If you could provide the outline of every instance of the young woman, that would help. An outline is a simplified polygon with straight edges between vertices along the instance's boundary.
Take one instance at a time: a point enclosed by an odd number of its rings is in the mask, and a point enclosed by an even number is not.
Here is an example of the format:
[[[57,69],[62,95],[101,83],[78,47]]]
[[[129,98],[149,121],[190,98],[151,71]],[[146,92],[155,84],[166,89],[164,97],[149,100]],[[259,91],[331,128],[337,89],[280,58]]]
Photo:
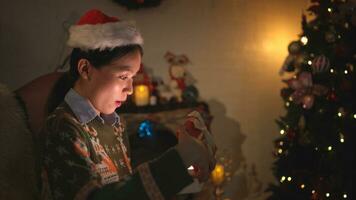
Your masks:
[[[215,164],[214,155],[204,143],[195,139],[184,132],[179,134],[178,145],[170,149],[157,159],[141,164],[135,169],[131,168],[127,139],[123,132],[119,116],[114,112],[133,92],[132,79],[139,69],[143,52],[142,47],[143,41],[140,34],[134,25],[105,15],[100,10],[90,10],[70,30],[68,45],[73,48],[70,61],[70,69],[56,84],[48,103],[49,114],[42,132],[45,137],[43,152],[43,192],[43,198],[56,199],[152,199],[157,200],[169,198],[191,183],[193,177],[188,173],[187,168],[192,165],[200,170],[196,177],[203,181],[207,179]]]

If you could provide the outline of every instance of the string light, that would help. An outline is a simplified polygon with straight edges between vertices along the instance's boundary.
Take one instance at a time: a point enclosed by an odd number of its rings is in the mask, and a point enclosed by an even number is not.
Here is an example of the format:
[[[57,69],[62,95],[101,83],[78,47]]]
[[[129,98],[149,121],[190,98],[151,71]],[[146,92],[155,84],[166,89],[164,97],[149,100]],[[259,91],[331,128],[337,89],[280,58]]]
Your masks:
[[[278,153],[281,154],[283,153],[283,150],[282,149],[278,149]]]
[[[344,141],[344,135],[342,134],[340,134],[340,142],[343,143],[344,143],[345,139]]]
[[[306,36],[302,36],[300,40],[301,40],[302,44],[305,45],[308,43],[308,38]]]
[[[337,117],[342,117],[342,113],[340,112],[339,111],[337,115],[339,116]]]
[[[329,11],[327,12],[332,12],[332,9],[330,8],[326,9]]]
[[[330,152],[332,150],[332,146],[329,146],[328,149]]]
[[[326,197],[330,197],[330,193],[326,193]]]
[[[283,130],[280,130],[280,134],[283,135],[285,134],[285,130],[281,129]]]
[[[348,74],[348,71],[346,70],[345,69],[344,74]]]
[[[315,192],[315,190],[312,190],[312,194],[316,193]]]
[[[354,113],[353,118],[356,119],[356,114],[355,115]]]
[[[307,63],[309,64],[307,65],[312,65],[312,61],[309,60]]]
[[[330,70],[330,73],[334,73],[334,69],[332,67]]]
[[[346,199],[347,198],[347,194],[343,194],[343,198]]]
[[[283,183],[285,181],[286,177],[284,176],[282,176],[280,182]]]
[[[290,106],[290,103],[288,102],[287,101],[285,105],[288,107]]]
[[[284,141],[281,141],[279,143],[281,147],[284,143],[282,142]]]
[[[292,179],[293,178],[289,177],[286,179],[290,182]]]
[[[305,187],[305,185],[303,184],[299,187],[302,189],[306,188]]]
[[[291,95],[289,98],[289,101],[293,101],[293,99]]]

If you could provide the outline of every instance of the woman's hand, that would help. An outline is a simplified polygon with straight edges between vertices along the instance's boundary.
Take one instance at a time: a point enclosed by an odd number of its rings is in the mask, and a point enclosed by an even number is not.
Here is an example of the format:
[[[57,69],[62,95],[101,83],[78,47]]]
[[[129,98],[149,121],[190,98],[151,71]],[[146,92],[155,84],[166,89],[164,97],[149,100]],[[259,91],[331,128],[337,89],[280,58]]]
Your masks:
[[[198,178],[200,182],[206,181],[209,177],[211,172],[214,168],[216,163],[214,152],[208,148],[202,141],[191,136],[184,130],[178,130],[177,134],[178,138],[178,143],[175,147],[182,159],[184,163],[187,168],[191,166],[195,167],[194,168],[194,172],[191,176]]]

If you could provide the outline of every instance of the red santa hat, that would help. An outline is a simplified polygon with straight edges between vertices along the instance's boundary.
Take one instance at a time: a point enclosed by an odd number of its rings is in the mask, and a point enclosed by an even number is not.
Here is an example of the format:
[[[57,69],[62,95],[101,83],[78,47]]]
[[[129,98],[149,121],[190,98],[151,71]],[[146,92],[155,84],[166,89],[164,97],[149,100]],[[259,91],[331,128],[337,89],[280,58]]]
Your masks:
[[[110,49],[121,46],[132,45],[132,44],[143,45],[143,40],[141,35],[134,23],[129,21],[121,21],[117,18],[108,16],[103,13],[99,10],[94,9],[85,13],[76,24],[70,27],[69,32],[69,38],[67,42],[68,46],[75,48],[79,48],[83,50],[98,49],[102,50],[106,49]]]

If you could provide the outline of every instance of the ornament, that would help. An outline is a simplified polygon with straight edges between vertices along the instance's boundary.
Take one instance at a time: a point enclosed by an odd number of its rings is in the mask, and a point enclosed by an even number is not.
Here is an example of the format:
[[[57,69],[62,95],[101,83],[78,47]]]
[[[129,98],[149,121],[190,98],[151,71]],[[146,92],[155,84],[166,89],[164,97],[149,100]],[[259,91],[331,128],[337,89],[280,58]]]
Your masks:
[[[281,91],[281,96],[283,99],[287,99],[292,93],[292,90],[289,88],[283,88]]]
[[[287,136],[289,140],[293,140],[295,138],[296,134],[296,133],[293,129],[289,129],[288,131],[287,129]]]
[[[303,104],[303,108],[308,109],[309,109],[313,106],[314,100],[314,95],[320,96],[323,95],[327,94],[328,90],[329,89],[324,86],[320,85],[313,85],[312,80],[312,76],[310,73],[306,72],[301,72],[303,73],[299,74],[298,78],[293,78],[289,80],[285,80],[289,87],[293,89],[294,91],[291,96],[292,101],[297,104]]]
[[[182,95],[183,101],[190,103],[196,102],[198,98],[199,94],[199,93],[196,87],[192,85],[188,86],[187,86],[185,90],[184,90]]]
[[[290,54],[294,55],[299,53],[301,49],[302,45],[300,41],[294,41],[290,43],[288,47],[288,50]]]
[[[169,64],[170,64],[169,69],[169,73],[171,80],[170,85],[170,89],[173,94],[174,94],[175,98],[178,102],[182,102],[183,98],[182,97],[183,91],[186,89],[187,85],[186,80],[187,76],[187,72],[184,66],[185,65],[186,65],[190,62],[187,56],[183,54],[181,55],[176,55],[168,51],[165,55],[164,57]]]
[[[152,123],[148,120],[144,120],[139,126],[138,131],[138,135],[140,138],[149,137],[153,135],[152,127]]]
[[[305,55],[307,54],[299,54],[298,56],[297,54],[295,61],[294,60],[294,65],[298,68],[300,68],[302,65],[302,63],[303,65],[307,56]]]
[[[314,200],[318,200],[319,198],[319,196],[317,192],[313,192],[315,193],[312,193],[311,199]]]
[[[285,71],[286,72],[293,72],[295,70],[294,63],[296,56],[290,55],[288,55],[285,60],[279,72],[280,75],[283,75]]]
[[[349,71],[353,72],[354,70],[354,65],[350,63],[347,63],[346,66],[349,70]]]
[[[336,41],[336,37],[334,33],[329,31],[325,33],[325,39],[327,42],[332,43]]]
[[[325,72],[329,70],[330,66],[330,62],[328,58],[323,55],[320,55],[313,59],[312,64],[312,68],[313,74],[315,74]]]
[[[309,95],[305,95],[303,98],[302,103],[303,101],[303,108],[305,109],[309,109],[313,106],[314,100],[314,96],[310,94]]]
[[[327,97],[327,100],[332,101],[334,101],[334,103],[337,99],[336,92],[335,94],[335,89],[332,89],[329,93]]]

